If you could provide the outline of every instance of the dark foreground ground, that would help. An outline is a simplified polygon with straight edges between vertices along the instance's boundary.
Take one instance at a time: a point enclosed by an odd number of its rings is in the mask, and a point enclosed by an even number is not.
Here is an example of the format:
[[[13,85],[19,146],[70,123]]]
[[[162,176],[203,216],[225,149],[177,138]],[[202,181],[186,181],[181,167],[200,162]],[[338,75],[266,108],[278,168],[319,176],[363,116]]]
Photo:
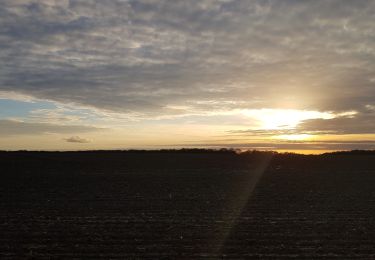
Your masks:
[[[232,152],[186,152],[97,152],[75,153],[0,153],[0,259],[211,259],[233,258],[292,259],[356,259],[375,259],[375,154],[343,154],[316,156],[278,155],[267,153],[255,153],[238,155]]]

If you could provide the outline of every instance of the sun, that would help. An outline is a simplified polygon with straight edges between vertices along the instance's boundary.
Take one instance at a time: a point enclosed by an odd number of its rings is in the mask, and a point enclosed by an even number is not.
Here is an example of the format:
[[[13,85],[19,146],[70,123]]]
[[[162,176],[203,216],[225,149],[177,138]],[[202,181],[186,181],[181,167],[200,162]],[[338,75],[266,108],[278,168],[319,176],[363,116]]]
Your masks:
[[[243,114],[253,120],[254,130],[259,130],[266,134],[268,133],[272,139],[288,141],[307,141],[315,136],[310,134],[301,132],[300,134],[298,131],[298,127],[302,122],[306,120],[317,119],[330,119],[335,117],[336,115],[332,113],[328,112],[323,112],[307,110],[285,109],[252,109],[248,110],[243,110]]]
[[[258,129],[263,130],[277,130],[294,129],[304,120],[321,118],[326,119],[330,119],[335,116],[330,113],[326,112],[312,111],[303,110],[283,109],[254,109],[252,110],[244,110],[243,114],[256,120],[259,125]]]
[[[266,130],[287,129],[295,128],[305,117],[303,114],[298,111],[288,110],[284,111],[280,110],[275,110],[277,111],[265,111],[264,114],[261,119],[262,124],[262,128]]]

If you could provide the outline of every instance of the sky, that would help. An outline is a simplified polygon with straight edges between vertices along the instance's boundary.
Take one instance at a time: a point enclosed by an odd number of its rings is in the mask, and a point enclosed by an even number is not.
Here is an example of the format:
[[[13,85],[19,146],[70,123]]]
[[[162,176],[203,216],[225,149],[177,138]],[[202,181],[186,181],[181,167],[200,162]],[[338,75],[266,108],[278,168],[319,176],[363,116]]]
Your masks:
[[[227,148],[317,152],[354,149],[375,149],[375,1],[329,0],[169,0],[33,0],[1,0],[0,11],[0,150],[20,150],[150,149],[191,147],[206,148]]]

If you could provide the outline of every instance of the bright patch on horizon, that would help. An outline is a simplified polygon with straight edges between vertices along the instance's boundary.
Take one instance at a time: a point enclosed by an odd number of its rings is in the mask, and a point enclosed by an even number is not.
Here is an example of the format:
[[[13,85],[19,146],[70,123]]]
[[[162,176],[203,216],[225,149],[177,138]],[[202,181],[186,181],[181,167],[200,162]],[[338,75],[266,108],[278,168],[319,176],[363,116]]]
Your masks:
[[[281,109],[256,109],[252,110],[243,110],[242,113],[247,116],[253,118],[258,121],[260,124],[258,129],[265,130],[272,130],[293,129],[304,120],[317,119],[331,119],[336,117],[336,115],[330,112],[309,111],[303,110]]]

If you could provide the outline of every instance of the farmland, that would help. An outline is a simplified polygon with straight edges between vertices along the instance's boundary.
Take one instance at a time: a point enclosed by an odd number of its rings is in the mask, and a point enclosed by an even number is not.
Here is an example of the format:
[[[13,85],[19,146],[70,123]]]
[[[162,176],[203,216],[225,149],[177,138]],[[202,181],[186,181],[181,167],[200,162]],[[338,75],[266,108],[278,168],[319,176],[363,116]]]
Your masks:
[[[113,151],[79,152],[0,152],[0,259],[219,259],[224,258],[287,259],[336,259],[375,258],[375,153],[330,154],[315,156],[253,152],[240,155],[230,151],[186,151],[125,152]]]

